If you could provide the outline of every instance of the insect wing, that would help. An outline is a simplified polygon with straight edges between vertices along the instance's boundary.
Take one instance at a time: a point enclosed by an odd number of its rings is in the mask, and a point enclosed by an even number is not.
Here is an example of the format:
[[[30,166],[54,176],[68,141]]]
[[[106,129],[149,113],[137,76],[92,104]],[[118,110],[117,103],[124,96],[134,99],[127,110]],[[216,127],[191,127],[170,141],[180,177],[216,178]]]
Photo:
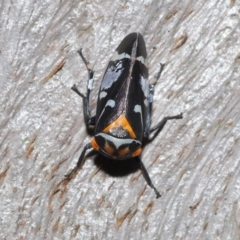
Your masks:
[[[97,122],[95,132],[97,133],[102,131],[107,126],[116,120],[121,115],[125,115],[136,135],[137,139],[142,139],[142,134],[144,130],[146,119],[148,104],[149,85],[148,84],[148,70],[145,64],[145,61],[147,56],[145,44],[142,36],[138,33],[132,33],[125,37],[116,50],[107,67],[100,87],[98,99],[97,112],[96,116]]]

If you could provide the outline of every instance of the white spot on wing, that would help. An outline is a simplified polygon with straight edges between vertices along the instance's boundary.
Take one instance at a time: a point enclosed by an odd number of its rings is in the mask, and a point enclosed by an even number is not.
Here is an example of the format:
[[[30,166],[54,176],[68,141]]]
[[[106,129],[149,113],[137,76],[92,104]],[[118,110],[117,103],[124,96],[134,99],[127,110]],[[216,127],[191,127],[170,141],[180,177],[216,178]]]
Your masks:
[[[145,79],[141,74],[140,78],[140,82],[142,89],[143,92],[145,97],[148,98],[149,94],[149,84],[147,80],[148,79]]]
[[[134,106],[134,112],[139,113],[140,113],[141,123],[143,123],[142,120],[142,110],[141,106],[137,104],[137,105]]]
[[[130,59],[130,55],[126,53],[122,53],[120,54],[116,51],[115,51],[111,59],[111,61],[115,61],[120,60],[126,58]]]
[[[107,101],[106,106],[106,107],[109,106],[112,108],[115,106],[115,101],[110,99],[110,100]]]
[[[138,56],[137,59],[139,61],[143,64],[145,65],[145,61],[144,57],[140,56]]]
[[[135,105],[134,110],[134,112],[138,113],[142,113],[142,110],[140,105]]]
[[[148,99],[145,99],[144,102],[144,103],[147,108],[149,103]]]
[[[103,91],[101,91],[99,97],[99,99],[101,99],[107,96],[107,92]]]
[[[117,81],[122,72],[122,61],[117,61],[115,64],[108,68],[105,74],[101,84],[101,90],[110,88],[111,87],[113,83]]]

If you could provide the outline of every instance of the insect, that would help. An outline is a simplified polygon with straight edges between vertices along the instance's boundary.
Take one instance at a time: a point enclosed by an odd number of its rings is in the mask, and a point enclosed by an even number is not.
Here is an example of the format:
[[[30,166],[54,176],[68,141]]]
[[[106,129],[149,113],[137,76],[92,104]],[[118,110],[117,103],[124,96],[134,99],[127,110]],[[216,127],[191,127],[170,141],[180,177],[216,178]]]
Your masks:
[[[142,150],[142,143],[144,139],[148,139],[151,133],[160,131],[169,119],[182,119],[182,113],[178,115],[165,117],[157,124],[150,128],[154,89],[155,84],[158,79],[163,68],[163,64],[153,83],[148,83],[148,70],[146,61],[147,55],[144,39],[140,33],[131,33],[124,38],[114,53],[107,67],[100,86],[97,104],[96,115],[92,116],[90,112],[90,93],[93,86],[93,78],[94,72],[89,66],[88,62],[82,53],[82,48],[78,51],[88,71],[88,83],[86,96],[80,92],[75,85],[71,89],[83,98],[84,114],[84,119],[87,127],[94,127],[94,136],[90,143],[86,144],[79,158],[76,167],[70,173],[65,176],[68,179],[81,167],[84,162],[86,151],[92,149],[109,158],[114,160],[135,159],[138,161],[140,169],[147,183],[155,192],[157,198],[161,196],[153,184],[143,163],[140,157]]]

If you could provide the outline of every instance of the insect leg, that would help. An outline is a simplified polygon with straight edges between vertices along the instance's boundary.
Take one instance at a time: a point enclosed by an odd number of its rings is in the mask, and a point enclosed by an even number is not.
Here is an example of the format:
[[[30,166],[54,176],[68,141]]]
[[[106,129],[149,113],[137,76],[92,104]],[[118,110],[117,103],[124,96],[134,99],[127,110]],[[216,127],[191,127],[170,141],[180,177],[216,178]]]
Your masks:
[[[159,70],[155,76],[153,82],[152,81],[151,85],[155,85],[158,80],[160,77],[165,65],[161,63],[160,64],[160,69]]]
[[[79,158],[76,166],[74,166],[76,167],[72,169],[70,173],[65,175],[66,178],[69,179],[70,179],[79,168],[81,168],[84,162],[84,158],[87,150],[92,148],[92,147],[91,143],[88,143],[84,148]]]
[[[160,194],[153,184],[145,167],[141,159],[139,158],[137,158],[139,162],[140,166],[140,168],[145,179],[147,183],[154,191],[156,195],[156,198],[162,197],[161,196]]]
[[[146,122],[146,126],[145,130],[144,135],[146,138],[149,134],[149,133],[151,122],[152,108],[153,102],[153,98],[155,85],[158,80],[159,79],[162,72],[164,68],[164,64],[160,64],[160,68],[158,72],[155,76],[153,81],[149,84],[149,98],[148,100],[149,104],[148,109]]]
[[[160,68],[158,72],[154,78],[154,81],[153,79],[152,83],[149,84],[149,107],[148,111],[151,118],[152,109],[153,99],[155,85],[158,80],[159,79],[162,72],[164,68],[164,64],[161,63],[160,66]]]
[[[158,132],[161,131],[168,120],[177,119],[181,119],[183,118],[182,113],[174,116],[169,116],[165,117],[156,125],[149,130],[149,134],[155,131],[156,129]]]
[[[71,89],[79,95],[83,99],[84,113],[84,118],[85,122],[88,127],[91,125],[95,125],[95,116],[91,116],[90,107],[90,94],[93,87],[93,79],[94,71],[89,67],[89,63],[83,55],[82,53],[82,49],[81,48],[78,52],[84,63],[88,71],[88,81],[87,90],[87,94],[86,96],[79,91],[76,86],[77,85],[73,85],[73,86]]]
[[[168,116],[163,118],[158,124],[151,128],[150,129],[151,118],[152,106],[153,102],[154,88],[157,81],[159,79],[164,67],[164,64],[160,64],[161,66],[159,71],[155,77],[155,81],[151,84],[149,84],[149,104],[147,120],[145,134],[144,132],[145,137],[148,137],[150,133],[155,132],[153,131],[157,130],[157,132],[161,131],[168,120],[177,119],[181,119],[183,118],[182,113],[178,115],[172,116]]]

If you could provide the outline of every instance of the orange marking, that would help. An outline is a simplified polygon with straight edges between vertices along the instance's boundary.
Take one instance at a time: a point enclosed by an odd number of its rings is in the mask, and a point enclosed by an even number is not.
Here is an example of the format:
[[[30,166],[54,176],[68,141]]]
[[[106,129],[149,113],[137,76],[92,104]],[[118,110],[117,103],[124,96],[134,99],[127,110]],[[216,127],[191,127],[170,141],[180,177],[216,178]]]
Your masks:
[[[123,149],[118,152],[119,156],[124,156],[128,154],[129,154],[129,148],[127,147]]]
[[[99,150],[99,147],[97,143],[96,142],[95,138],[93,138],[91,142],[92,147],[97,151]]]
[[[122,115],[112,123],[107,126],[103,131],[104,133],[108,133],[112,128],[122,127],[123,129],[128,131],[129,135],[134,139],[136,139],[136,136],[131,126],[125,116],[126,115]]]
[[[133,151],[132,157],[135,157],[140,155],[142,151],[142,149],[141,148],[137,149],[134,153]]]
[[[112,155],[114,153],[114,149],[106,142],[104,146],[104,149],[106,152],[107,153],[110,155]]]

